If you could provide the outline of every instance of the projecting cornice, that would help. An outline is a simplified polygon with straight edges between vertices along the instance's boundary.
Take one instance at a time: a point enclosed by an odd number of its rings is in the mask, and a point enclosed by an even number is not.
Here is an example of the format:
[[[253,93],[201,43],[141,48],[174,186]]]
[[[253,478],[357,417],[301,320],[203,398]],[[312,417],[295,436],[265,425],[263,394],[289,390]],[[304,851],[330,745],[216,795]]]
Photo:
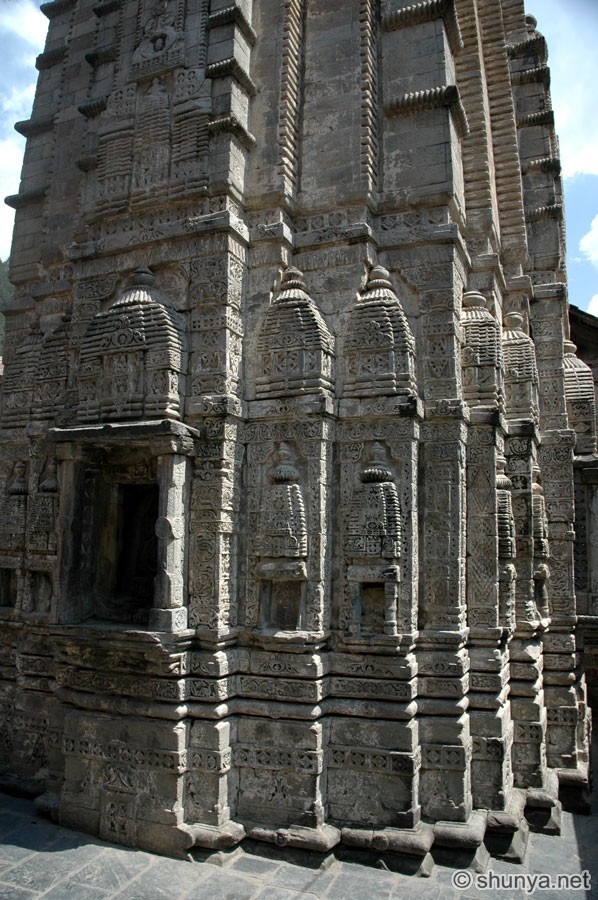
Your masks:
[[[444,19],[446,30],[454,52],[460,51],[463,47],[463,42],[458,17],[456,12],[454,0],[424,0],[422,2],[407,6],[389,13],[383,17],[382,24],[383,30],[392,31],[440,18]]]
[[[54,113],[49,115],[41,116],[27,120],[23,120],[15,123],[14,128],[17,132],[27,138],[50,131],[54,126]]]
[[[444,108],[449,109],[454,119],[458,131],[461,136],[465,136],[469,129],[466,114],[460,98],[459,91],[456,85],[447,85],[427,90],[407,93],[395,100],[390,101],[385,108],[386,114],[390,116],[403,116],[423,111]]]
[[[256,33],[240,7],[236,5],[232,5],[210,14],[208,18],[207,24],[210,29],[232,24],[237,26],[250,46],[254,46],[257,39]]]
[[[53,2],[49,2],[43,3],[40,7],[40,11],[50,20],[56,17],[62,13],[70,10],[75,7],[77,0],[53,0]]]

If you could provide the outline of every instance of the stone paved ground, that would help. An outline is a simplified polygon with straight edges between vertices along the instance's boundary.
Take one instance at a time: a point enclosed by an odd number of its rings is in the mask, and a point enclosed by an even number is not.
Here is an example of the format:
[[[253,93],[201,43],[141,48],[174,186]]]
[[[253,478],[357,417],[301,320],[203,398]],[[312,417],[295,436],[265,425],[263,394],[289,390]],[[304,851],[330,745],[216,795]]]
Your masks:
[[[524,890],[455,890],[451,884],[452,869],[437,865],[430,878],[414,878],[358,864],[334,860],[326,867],[316,869],[237,850],[228,856],[223,864],[177,861],[144,852],[117,847],[52,824],[36,815],[32,803],[0,794],[0,900],[108,900],[275,900],[391,900],[421,898],[425,900],[489,898],[524,899]],[[587,817],[564,814],[562,837],[532,835],[526,865],[518,866],[492,860],[490,865],[495,873],[579,873],[586,869],[593,875],[594,890],[537,891],[535,896],[542,899],[598,897],[598,815]]]

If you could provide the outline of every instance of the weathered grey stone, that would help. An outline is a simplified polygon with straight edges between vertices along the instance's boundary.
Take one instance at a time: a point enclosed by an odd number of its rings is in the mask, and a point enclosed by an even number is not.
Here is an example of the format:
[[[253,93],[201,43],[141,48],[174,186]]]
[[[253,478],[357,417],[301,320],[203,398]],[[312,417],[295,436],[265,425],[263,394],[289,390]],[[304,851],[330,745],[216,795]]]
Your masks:
[[[121,844],[181,855],[225,852],[246,838],[307,853],[360,852],[391,867],[429,872],[434,853],[484,868],[484,837],[505,858],[523,857],[527,833],[522,806],[534,828],[557,828],[559,775],[563,797],[582,798],[588,779],[588,713],[576,631],[573,528],[576,511],[578,581],[586,615],[598,612],[586,512],[595,513],[596,429],[592,377],[568,338],[560,182],[543,40],[519,3],[469,1],[376,4],[295,0],[133,0],[129,3],[65,0],[43,6],[51,24],[32,116],[17,129],[28,138],[21,190],[7,201],[17,210],[10,274],[17,291],[7,315],[7,349],[0,404],[0,770],[40,796],[39,807],[63,822]]]

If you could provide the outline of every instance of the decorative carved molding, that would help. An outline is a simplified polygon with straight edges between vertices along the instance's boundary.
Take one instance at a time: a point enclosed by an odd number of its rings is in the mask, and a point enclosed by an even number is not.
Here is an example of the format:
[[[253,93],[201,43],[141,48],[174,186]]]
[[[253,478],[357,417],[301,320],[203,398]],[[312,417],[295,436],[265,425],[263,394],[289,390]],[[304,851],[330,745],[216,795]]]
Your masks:
[[[538,221],[538,220],[551,218],[556,219],[563,219],[563,205],[560,203],[555,203],[538,207],[525,211],[525,217],[527,221]]]
[[[527,114],[517,117],[517,123],[518,127],[531,127],[545,125],[553,127],[554,125],[554,114],[553,110],[549,109]]]
[[[382,23],[383,29],[387,31],[392,31],[440,18],[444,19],[449,39],[453,48],[453,52],[457,52],[463,48],[463,42],[454,0],[424,0],[422,2],[401,8],[384,16]]]
[[[17,194],[7,196],[4,201],[7,205],[16,210],[35,203],[43,201],[48,189],[48,184],[42,187],[21,192]]]
[[[107,46],[95,50],[85,55],[85,59],[92,68],[97,68],[102,64],[108,62],[113,62],[116,58],[116,48],[113,46]]]
[[[464,108],[461,101],[457,85],[447,85],[426,90],[407,93],[401,97],[388,103],[385,110],[386,114],[390,116],[401,116],[434,109],[448,108],[454,117],[455,123],[461,136],[468,134],[468,123]]]
[[[255,137],[249,132],[245,128],[234,115],[220,117],[209,122],[208,128],[209,134],[213,135],[225,133],[231,133],[241,142],[246,149],[251,150],[254,148],[257,142]]]
[[[68,11],[75,7],[77,0],[53,0],[53,2],[42,3],[39,10],[50,20],[58,16],[64,12]]]
[[[237,26],[250,46],[254,46],[257,39],[256,33],[247,18],[242,8],[236,5],[231,5],[210,14],[207,21],[207,27],[211,29],[230,24],[233,24]]]
[[[97,167],[98,163],[98,157],[95,155],[90,155],[76,160],[75,165],[83,172],[87,172],[91,171]]]
[[[107,103],[107,97],[98,97],[83,104],[78,107],[78,111],[87,119],[94,118],[102,113],[106,109]]]
[[[304,0],[285,0],[281,61],[279,121],[278,126],[278,170],[282,179],[284,194],[293,195],[296,185],[298,158],[298,126],[302,99],[301,95],[302,67],[301,42],[304,23]]]
[[[360,23],[361,91],[362,95],[361,112],[361,160],[362,168],[369,190],[375,190],[377,181],[378,155],[377,118],[378,112],[378,61],[377,57],[375,4],[370,0],[361,0],[360,11]]]
[[[101,17],[110,13],[116,11],[122,7],[124,3],[124,0],[104,0],[104,2],[97,3],[91,8],[97,17]]]
[[[508,56],[512,59],[523,56],[528,56],[537,55],[542,64],[546,63],[548,56],[548,52],[545,39],[542,35],[537,33],[529,38],[515,44],[507,45]]]
[[[512,72],[511,79],[513,84],[518,85],[533,83],[542,83],[547,89],[550,85],[550,70],[548,66],[544,65]]]
[[[236,58],[232,57],[211,64],[206,67],[206,75],[210,78],[217,78],[234,77],[243,88],[249,96],[255,96],[256,92],[256,87],[248,73],[243,68]]]
[[[561,161],[559,157],[549,157],[551,156],[528,160],[523,163],[522,170],[523,174],[533,173],[534,171],[549,172],[558,177],[561,173]]]
[[[15,123],[14,128],[17,132],[27,138],[47,132],[52,130],[54,126],[54,114],[48,114],[27,120],[23,120]]]
[[[68,48],[64,46],[44,52],[37,56],[35,66],[40,71],[48,69],[61,62],[65,58]]]

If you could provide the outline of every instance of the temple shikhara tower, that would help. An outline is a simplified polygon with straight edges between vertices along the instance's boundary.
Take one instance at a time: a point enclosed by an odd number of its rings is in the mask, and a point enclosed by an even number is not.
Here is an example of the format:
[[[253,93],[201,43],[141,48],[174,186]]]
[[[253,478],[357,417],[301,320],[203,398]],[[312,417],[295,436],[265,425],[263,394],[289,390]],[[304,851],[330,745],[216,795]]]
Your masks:
[[[175,855],[234,846],[245,837],[324,852],[374,851],[424,868],[456,847],[483,865],[488,852],[521,860],[530,828],[559,831],[561,802],[583,808],[588,781],[588,707],[576,625],[574,469],[597,456],[592,374],[569,341],[560,165],[550,100],[546,43],[519,0],[55,0],[41,6],[50,23],[32,116],[15,127],[28,138],[20,189],[6,200],[16,212],[0,423],[0,785],[27,789],[57,821],[113,841]]]

